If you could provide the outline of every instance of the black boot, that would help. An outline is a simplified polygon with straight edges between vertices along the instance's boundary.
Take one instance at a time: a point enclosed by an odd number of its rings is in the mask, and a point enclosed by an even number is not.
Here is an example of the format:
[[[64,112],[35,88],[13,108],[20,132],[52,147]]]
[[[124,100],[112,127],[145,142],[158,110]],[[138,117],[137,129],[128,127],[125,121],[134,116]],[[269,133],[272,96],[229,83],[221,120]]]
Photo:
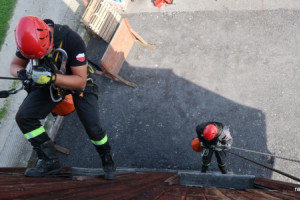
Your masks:
[[[116,179],[116,170],[113,158],[111,154],[111,149],[109,144],[108,142],[103,145],[97,146],[96,147],[96,148],[100,156],[102,163],[104,174],[104,179],[108,180],[112,180]]]
[[[208,166],[206,166],[202,165],[201,172],[202,173],[206,173],[208,168]]]
[[[225,167],[223,167],[219,166],[219,168],[222,174],[227,174],[227,171]]]
[[[48,140],[40,145],[39,147],[35,146],[34,148],[37,152],[39,159],[37,163],[36,168],[31,168],[26,170],[24,175],[30,177],[44,177],[48,175],[50,175],[57,174],[61,172],[61,168],[59,163],[58,158],[56,155],[54,145],[52,141]]]

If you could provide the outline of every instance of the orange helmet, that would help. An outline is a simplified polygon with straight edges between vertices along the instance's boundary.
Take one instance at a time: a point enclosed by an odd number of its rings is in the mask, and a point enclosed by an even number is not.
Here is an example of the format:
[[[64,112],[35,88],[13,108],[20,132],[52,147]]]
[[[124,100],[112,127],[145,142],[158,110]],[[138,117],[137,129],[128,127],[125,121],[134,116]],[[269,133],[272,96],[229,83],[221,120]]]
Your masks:
[[[50,30],[46,23],[42,20],[37,17],[31,16],[25,16],[20,19],[15,29],[15,38],[17,46],[23,56],[30,59],[34,59],[42,57],[47,51],[50,47],[52,42],[52,38]]]
[[[191,147],[192,147],[194,151],[199,152],[203,151],[202,150],[202,147],[200,142],[199,139],[200,138],[194,138],[191,142]]]
[[[216,125],[212,124],[210,124],[206,126],[203,131],[203,138],[207,140],[211,140],[216,137],[217,133],[218,133],[218,129]]]
[[[70,94],[69,94],[65,96],[65,99],[55,106],[53,110],[52,109],[52,113],[57,114],[55,115],[65,116],[71,113],[75,110],[75,108],[72,95]]]

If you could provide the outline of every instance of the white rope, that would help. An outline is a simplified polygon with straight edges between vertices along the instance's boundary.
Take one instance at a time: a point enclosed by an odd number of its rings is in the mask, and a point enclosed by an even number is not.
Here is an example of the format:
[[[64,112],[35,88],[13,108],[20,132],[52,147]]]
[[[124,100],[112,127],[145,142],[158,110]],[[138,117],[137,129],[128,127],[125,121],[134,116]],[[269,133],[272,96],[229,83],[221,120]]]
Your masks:
[[[271,154],[259,152],[251,150],[244,149],[236,147],[231,146],[232,149],[235,149],[244,151],[258,154],[265,155],[278,158],[280,159],[289,160],[287,161],[299,162],[300,164],[300,160],[293,159],[287,158],[284,157]]]

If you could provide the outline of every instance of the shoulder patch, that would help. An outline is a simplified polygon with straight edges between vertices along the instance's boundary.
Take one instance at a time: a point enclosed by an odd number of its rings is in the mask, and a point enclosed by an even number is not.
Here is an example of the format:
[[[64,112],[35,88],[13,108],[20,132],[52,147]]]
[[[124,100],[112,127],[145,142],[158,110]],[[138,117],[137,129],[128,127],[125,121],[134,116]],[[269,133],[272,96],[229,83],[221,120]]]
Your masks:
[[[83,53],[79,53],[76,57],[77,60],[81,62],[84,62],[85,60],[85,54]]]

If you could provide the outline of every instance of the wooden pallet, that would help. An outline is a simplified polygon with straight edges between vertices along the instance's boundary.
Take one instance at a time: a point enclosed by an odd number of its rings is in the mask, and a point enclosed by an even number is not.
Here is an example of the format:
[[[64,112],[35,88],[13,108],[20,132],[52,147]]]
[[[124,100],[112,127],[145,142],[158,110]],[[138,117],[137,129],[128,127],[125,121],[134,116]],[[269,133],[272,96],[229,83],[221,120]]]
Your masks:
[[[101,66],[105,69],[102,71],[96,70],[95,73],[109,78],[135,88],[137,85],[124,79],[118,74],[132,47],[134,43],[137,43],[151,49],[155,49],[155,46],[149,44],[131,28],[127,19],[123,19],[119,13],[105,0],[92,0],[88,3],[84,1],[87,8],[82,17],[81,20],[82,23],[88,31],[100,37],[109,44],[109,45],[100,62]]]
[[[94,17],[94,13],[98,10],[102,1],[103,0],[92,0],[87,4],[87,3],[86,1],[87,7],[81,19],[81,23],[82,22],[84,26],[88,26],[90,22]]]
[[[125,20],[122,20],[115,34],[101,60],[101,64],[105,70],[103,71],[105,72],[98,72],[98,74],[102,75],[107,76],[112,79],[123,83],[134,88],[137,87],[136,84],[127,81],[118,75],[119,72],[134,43],[135,39],[134,35],[130,32],[130,28],[127,19],[123,19]]]
[[[118,25],[122,18],[120,14],[107,2],[103,2],[100,0],[91,0],[86,9],[81,19],[82,24],[83,24],[88,31],[100,37],[108,43],[109,43],[114,34],[115,31]]]

